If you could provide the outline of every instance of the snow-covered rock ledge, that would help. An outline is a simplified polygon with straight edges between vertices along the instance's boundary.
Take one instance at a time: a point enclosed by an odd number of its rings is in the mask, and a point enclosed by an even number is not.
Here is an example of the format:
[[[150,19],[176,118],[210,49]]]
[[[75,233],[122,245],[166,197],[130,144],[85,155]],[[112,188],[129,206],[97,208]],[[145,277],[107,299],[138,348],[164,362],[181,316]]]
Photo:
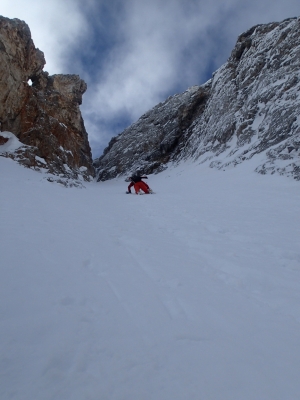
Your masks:
[[[88,182],[93,180],[92,176],[88,174],[87,168],[84,165],[77,169],[72,169],[66,164],[68,163],[63,164],[63,171],[60,164],[58,171],[54,162],[48,163],[42,158],[38,148],[36,147],[25,145],[19,141],[17,137],[12,132],[0,132],[0,156],[12,159],[19,163],[21,165],[39,172],[43,174],[43,178],[50,182],[57,183],[66,187],[75,187],[84,188],[84,182]],[[62,148],[62,155],[64,151]]]

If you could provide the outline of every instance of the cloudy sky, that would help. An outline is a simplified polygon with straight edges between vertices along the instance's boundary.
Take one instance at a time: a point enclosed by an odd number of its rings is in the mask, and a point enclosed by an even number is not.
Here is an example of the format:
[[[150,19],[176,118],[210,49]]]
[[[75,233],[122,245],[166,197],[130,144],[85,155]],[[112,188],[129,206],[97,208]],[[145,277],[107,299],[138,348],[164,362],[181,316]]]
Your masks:
[[[256,24],[282,20],[289,17],[300,16],[300,0],[103,0],[0,0],[0,15],[11,18],[18,18],[28,22],[35,45],[45,53],[46,63],[45,70],[51,74],[60,73],[72,73],[80,75],[88,84],[88,90],[83,98],[82,110],[94,157],[99,156],[111,138],[135,121],[145,112],[170,95],[184,91],[190,86],[202,84],[210,78],[212,73],[227,60],[239,34]]]

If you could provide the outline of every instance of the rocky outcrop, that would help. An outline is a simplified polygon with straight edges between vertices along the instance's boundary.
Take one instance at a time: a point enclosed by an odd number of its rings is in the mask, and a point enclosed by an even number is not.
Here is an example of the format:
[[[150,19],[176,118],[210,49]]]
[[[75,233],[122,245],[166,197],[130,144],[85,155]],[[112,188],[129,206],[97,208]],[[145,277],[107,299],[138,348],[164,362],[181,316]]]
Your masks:
[[[25,22],[15,19],[11,20],[0,16],[0,116],[1,130],[14,133],[22,143],[33,148],[36,155],[44,160],[50,173],[63,175],[68,174],[70,169],[75,176],[80,175],[83,168],[89,173],[83,178],[89,180],[94,174],[90,146],[79,107],[82,101],[82,96],[87,88],[85,82],[76,75],[50,75],[42,70],[46,62],[43,53],[34,46],[29,29]],[[31,156],[27,163],[29,167],[35,168],[35,163]]]
[[[179,162],[184,159],[192,159],[215,168],[224,169],[230,166],[234,166],[258,154],[256,171],[262,173],[279,173],[300,180],[300,18],[292,18],[282,22],[256,26],[239,36],[237,43],[228,60],[205,85],[193,87],[182,94],[171,97],[165,102],[155,107],[117,137],[113,139],[104,153],[95,163],[98,180],[110,179],[118,175],[140,170],[145,173],[158,172],[166,167],[168,162]]]

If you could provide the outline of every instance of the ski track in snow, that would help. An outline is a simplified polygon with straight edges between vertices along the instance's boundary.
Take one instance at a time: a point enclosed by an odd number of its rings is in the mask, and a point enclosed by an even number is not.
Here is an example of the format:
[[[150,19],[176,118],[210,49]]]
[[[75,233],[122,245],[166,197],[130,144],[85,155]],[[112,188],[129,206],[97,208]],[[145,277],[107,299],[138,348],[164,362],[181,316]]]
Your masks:
[[[125,195],[127,183],[122,179],[86,185],[86,189],[67,189],[44,181],[41,174],[22,168],[10,160],[0,159],[1,214],[0,348],[0,398],[18,400],[100,400],[203,400],[295,400],[299,398],[300,349],[299,344],[300,320],[300,257],[299,236],[300,183],[277,176],[260,176],[251,172],[251,162],[224,172],[186,163],[149,178],[149,184],[157,194],[147,196]]]

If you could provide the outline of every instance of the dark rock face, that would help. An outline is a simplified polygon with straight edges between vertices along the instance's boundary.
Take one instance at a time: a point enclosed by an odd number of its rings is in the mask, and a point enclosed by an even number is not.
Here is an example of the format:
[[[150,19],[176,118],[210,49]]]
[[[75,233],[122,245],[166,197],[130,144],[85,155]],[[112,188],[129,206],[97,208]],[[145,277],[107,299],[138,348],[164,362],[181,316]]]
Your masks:
[[[180,95],[175,95],[152,109],[121,134],[113,139],[103,155],[95,162],[98,180],[110,179],[118,175],[140,170],[145,173],[158,172],[167,167],[168,162],[179,162],[184,159],[193,159],[201,163],[208,163],[210,167],[225,169],[229,166],[235,166],[261,152],[256,171],[260,173],[279,173],[300,180],[300,38],[300,18],[293,18],[282,22],[256,26],[239,36],[237,43],[227,62],[213,74],[213,78],[204,85],[192,88]]]
[[[209,86],[200,87],[196,86],[191,88],[182,94],[171,97],[164,102],[159,104],[150,111],[143,115],[136,123],[132,125],[120,135],[111,140],[108,147],[104,151],[104,155],[95,161],[95,165],[98,170],[98,180],[106,180],[123,173],[131,169],[133,165],[143,170],[144,173],[150,173],[154,171],[160,171],[165,168],[166,163],[170,160],[171,156],[176,153],[178,146],[182,142],[184,134],[187,130],[192,122],[199,114],[204,107],[208,96]]]
[[[57,75],[49,76],[43,69],[45,62],[43,53],[34,46],[28,26],[24,22],[17,19],[11,20],[0,16],[0,119],[2,131],[9,131],[15,134],[21,142],[34,148],[37,156],[44,159],[50,173],[59,174],[67,174],[70,168],[75,175],[81,173],[80,168],[84,166],[88,173],[84,179],[90,179],[94,174],[90,146],[79,107],[82,101],[82,96],[87,88],[85,82],[76,75]],[[29,157],[28,166],[34,168],[34,163]],[[32,86],[28,84],[31,79]]]

